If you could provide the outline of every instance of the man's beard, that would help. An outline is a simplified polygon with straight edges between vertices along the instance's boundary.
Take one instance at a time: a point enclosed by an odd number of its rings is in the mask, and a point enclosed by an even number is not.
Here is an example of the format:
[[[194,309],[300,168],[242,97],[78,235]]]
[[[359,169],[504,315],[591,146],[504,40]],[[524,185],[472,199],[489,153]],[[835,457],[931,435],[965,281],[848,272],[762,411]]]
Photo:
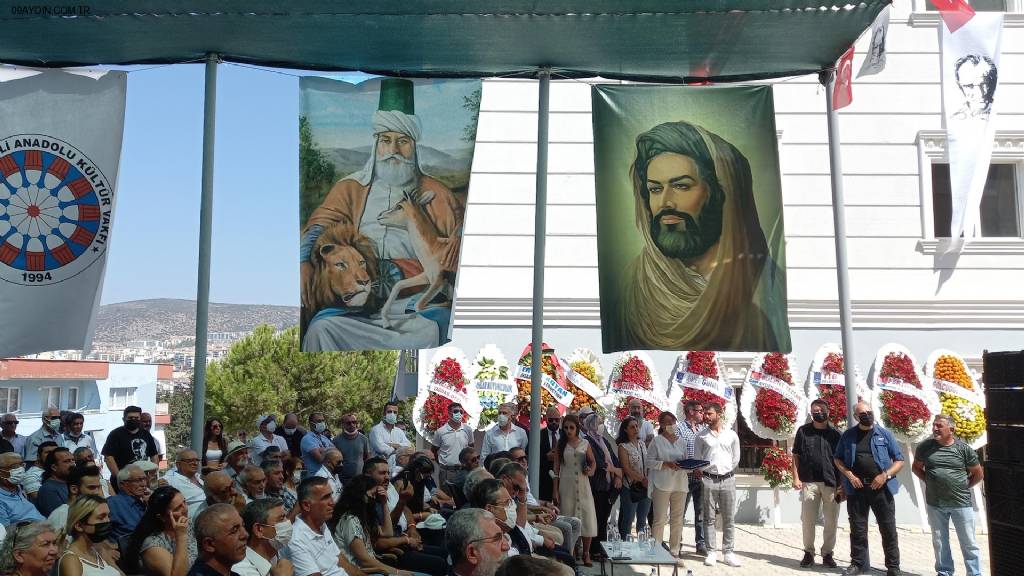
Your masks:
[[[723,203],[721,198],[716,199],[713,193],[698,214],[696,219],[688,213],[668,208],[662,210],[652,217],[650,222],[652,238],[659,249],[665,256],[685,260],[697,258],[707,252],[720,238],[722,230],[722,213]],[[676,216],[684,221],[674,224],[662,225],[659,220],[664,216]]]
[[[485,555],[482,562],[478,567],[476,571],[476,576],[493,576],[496,572],[501,562],[507,558],[507,553],[495,556],[489,556]]]
[[[408,159],[397,153],[384,157],[378,157],[375,162],[374,173],[374,178],[387,185],[397,187],[412,184],[417,175],[417,168],[414,160]]]

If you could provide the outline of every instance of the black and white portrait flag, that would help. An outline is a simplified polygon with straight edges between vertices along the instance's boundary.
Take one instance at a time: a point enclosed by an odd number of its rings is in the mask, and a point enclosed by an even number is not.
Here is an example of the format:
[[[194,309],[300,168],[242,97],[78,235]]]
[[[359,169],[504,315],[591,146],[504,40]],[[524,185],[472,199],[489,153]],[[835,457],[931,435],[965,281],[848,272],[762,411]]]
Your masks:
[[[870,44],[867,53],[857,77],[861,77],[880,73],[884,70],[886,62],[886,45],[888,33],[888,29],[891,7],[887,7],[881,11],[872,25],[872,31]]]

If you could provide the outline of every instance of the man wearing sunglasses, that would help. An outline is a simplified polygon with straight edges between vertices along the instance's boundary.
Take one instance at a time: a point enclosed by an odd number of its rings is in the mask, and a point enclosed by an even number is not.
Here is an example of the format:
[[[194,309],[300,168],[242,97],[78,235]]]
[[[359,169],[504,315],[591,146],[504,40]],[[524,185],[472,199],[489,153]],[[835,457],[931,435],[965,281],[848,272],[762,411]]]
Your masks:
[[[27,439],[28,438],[17,433],[16,430],[19,423],[16,415],[12,413],[6,413],[0,419],[0,439],[10,444],[12,450],[3,450],[3,452],[12,451],[23,455],[24,449]]]

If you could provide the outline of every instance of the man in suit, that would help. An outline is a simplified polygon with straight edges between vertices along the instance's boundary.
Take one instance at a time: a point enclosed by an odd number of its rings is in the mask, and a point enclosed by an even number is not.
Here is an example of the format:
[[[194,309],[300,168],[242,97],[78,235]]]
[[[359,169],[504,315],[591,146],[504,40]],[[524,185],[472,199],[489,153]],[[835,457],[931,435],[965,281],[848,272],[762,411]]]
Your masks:
[[[541,432],[541,463],[539,493],[541,501],[549,502],[553,500],[552,496],[553,490],[553,482],[550,474],[552,470],[559,436],[560,415],[556,407],[550,406],[545,413],[546,429]]]

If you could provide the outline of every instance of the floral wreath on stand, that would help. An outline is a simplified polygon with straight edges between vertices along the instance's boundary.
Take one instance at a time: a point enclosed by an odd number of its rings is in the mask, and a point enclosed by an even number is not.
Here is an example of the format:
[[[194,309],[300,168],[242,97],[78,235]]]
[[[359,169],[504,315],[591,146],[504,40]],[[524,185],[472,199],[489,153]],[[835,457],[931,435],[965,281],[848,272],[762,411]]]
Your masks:
[[[472,382],[476,391],[481,410],[477,425],[479,429],[484,430],[489,429],[497,421],[499,404],[515,400],[517,386],[510,378],[509,362],[495,344],[487,344],[478,352],[471,367],[473,373]]]
[[[464,368],[467,364],[465,356],[458,348],[446,346],[436,350],[429,366],[426,383],[421,382],[414,406],[413,415],[414,425],[418,433],[429,442],[433,444],[435,431],[449,421],[448,408],[455,401],[463,406],[463,423],[471,428],[475,427],[480,411],[476,393],[470,384]]]
[[[872,370],[874,409],[881,424],[890,430],[899,441],[911,445],[921,442],[931,435],[930,427],[934,416],[939,413],[940,405],[930,383],[918,369],[911,353],[904,347],[898,344],[887,344],[881,348],[877,354]]]
[[[986,400],[982,383],[972,376],[963,358],[957,353],[948,350],[938,349],[930,354],[925,365],[925,374],[933,379],[933,388],[938,395],[940,406],[940,413],[952,417],[955,424],[955,434],[976,450],[987,444]]]
[[[553,348],[546,343],[542,343],[542,372],[551,379],[546,381],[551,385],[559,387],[567,391],[567,395],[563,396],[561,403],[542,383],[541,396],[541,416],[542,420],[548,407],[556,406],[562,414],[571,403],[572,397],[570,387],[560,361]],[[522,353],[513,374],[517,385],[518,395],[518,421],[529,430],[530,420],[532,382],[530,377],[523,372],[524,367],[528,373],[532,366],[532,344],[527,344]]]
[[[794,482],[794,477],[792,471],[793,462],[790,453],[786,450],[777,446],[772,446],[765,450],[760,472],[771,488],[791,488]]]
[[[685,403],[692,400],[699,402],[702,406],[710,401],[724,406],[722,417],[725,428],[731,428],[737,417],[736,395],[732,386],[725,378],[725,372],[718,352],[708,351],[690,351],[680,355],[677,359],[671,378],[670,404],[673,408],[679,421],[685,419]]]
[[[562,367],[571,390],[574,394],[570,409],[577,412],[584,407],[590,407],[598,411],[605,411],[603,404],[604,392],[603,386],[604,378],[603,370],[598,357],[594,352],[587,348],[576,348],[570,356],[568,362],[562,362]]]
[[[797,427],[806,420],[806,397],[802,389],[795,384],[792,374],[796,362],[794,356],[776,352],[756,354],[745,378],[741,400],[741,411],[751,430],[759,437],[778,441],[791,439],[795,436]]]
[[[806,385],[809,411],[811,402],[818,399],[825,401],[828,406],[829,421],[838,431],[844,431],[848,424],[847,404],[844,369],[845,365],[844,357],[841,347],[834,343],[826,343],[818,349],[809,371]],[[858,401],[871,399],[870,392],[859,371],[855,366],[856,386]]]
[[[614,365],[608,380],[608,385],[609,423],[616,432],[622,420],[629,415],[629,403],[634,397],[642,402],[645,419],[656,424],[660,413],[668,409],[669,405],[664,382],[659,381],[653,362],[646,352],[638,351],[627,351],[621,353]]]

